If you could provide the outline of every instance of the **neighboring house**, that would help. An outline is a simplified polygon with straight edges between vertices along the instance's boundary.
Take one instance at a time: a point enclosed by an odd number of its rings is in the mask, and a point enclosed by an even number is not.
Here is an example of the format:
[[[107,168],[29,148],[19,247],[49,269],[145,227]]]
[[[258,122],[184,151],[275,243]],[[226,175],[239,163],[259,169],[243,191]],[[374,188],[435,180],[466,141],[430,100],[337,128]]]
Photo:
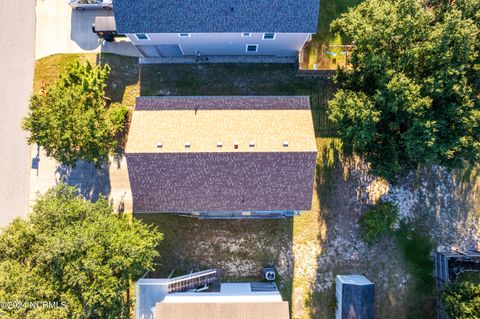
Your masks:
[[[220,56],[263,56],[296,58],[299,52],[312,33],[317,33],[319,6],[319,0],[190,0],[164,0],[160,1],[144,0],[114,0],[114,11],[118,33],[126,34],[144,57]]]
[[[283,301],[275,283],[258,282],[246,283],[221,283],[219,279],[213,284],[208,280],[214,270],[210,270],[173,278],[158,279],[154,278],[143,278],[137,281],[135,290],[136,294],[136,319],[143,319],[260,319],[290,319],[288,301]],[[176,291],[170,292],[174,287],[184,287]],[[208,284],[203,285],[207,280]]]
[[[133,209],[136,213],[147,212],[159,212],[174,213],[211,218],[273,217],[292,216],[303,210],[311,210],[317,152],[315,136],[308,96],[294,96],[274,97],[270,96],[230,97],[138,97],[129,132],[129,136],[126,148],[126,157],[133,198]]]

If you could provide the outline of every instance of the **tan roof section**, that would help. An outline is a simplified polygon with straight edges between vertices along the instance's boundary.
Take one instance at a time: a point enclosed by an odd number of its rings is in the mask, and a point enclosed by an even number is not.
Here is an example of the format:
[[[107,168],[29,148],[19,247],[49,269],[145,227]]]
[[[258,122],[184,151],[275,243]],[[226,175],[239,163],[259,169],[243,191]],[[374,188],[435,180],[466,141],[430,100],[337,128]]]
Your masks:
[[[192,110],[172,110],[134,111],[129,133],[126,149],[126,153],[168,153],[191,152],[302,152],[309,151],[316,152],[316,146],[311,110],[288,110],[200,110],[196,112]],[[250,142],[254,142],[255,146],[250,148]],[[239,145],[238,149],[233,148],[235,143]],[[288,147],[283,146],[284,142],[288,142]],[[191,144],[189,148],[185,147],[187,143]],[[217,147],[218,143],[222,143],[222,147]],[[156,145],[162,144],[161,149]]]
[[[168,319],[249,319],[289,319],[289,313],[288,302],[284,301],[282,302],[254,303],[157,303],[156,308],[156,314],[155,318]]]

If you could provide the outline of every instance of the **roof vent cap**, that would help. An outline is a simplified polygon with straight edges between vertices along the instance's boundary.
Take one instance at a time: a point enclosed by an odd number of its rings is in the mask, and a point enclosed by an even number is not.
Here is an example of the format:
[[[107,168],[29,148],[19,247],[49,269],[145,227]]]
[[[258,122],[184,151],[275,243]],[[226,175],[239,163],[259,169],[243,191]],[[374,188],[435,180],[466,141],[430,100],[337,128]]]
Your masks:
[[[289,145],[288,141],[284,141],[283,143],[283,147],[288,147]]]
[[[255,141],[250,141],[249,145],[251,148],[255,147]]]
[[[190,142],[186,142],[185,144],[185,148],[190,148],[191,145]]]
[[[157,148],[162,148],[163,147],[163,143],[162,142],[158,142],[157,144]]]
[[[234,149],[238,149],[239,147],[239,146],[238,142],[235,142],[234,145]]]
[[[222,148],[223,147],[223,143],[219,141],[218,143],[217,141],[217,148]]]

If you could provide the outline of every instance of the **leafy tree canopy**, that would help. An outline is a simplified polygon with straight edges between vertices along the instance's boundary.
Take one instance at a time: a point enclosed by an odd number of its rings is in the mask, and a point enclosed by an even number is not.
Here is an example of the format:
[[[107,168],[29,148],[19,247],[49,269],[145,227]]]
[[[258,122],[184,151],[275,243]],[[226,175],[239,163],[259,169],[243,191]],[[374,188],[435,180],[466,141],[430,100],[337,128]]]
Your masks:
[[[480,159],[480,60],[479,56],[480,40],[480,0],[459,0],[455,1],[431,0],[435,3],[425,7],[423,0],[367,0],[332,22],[332,29],[345,33],[354,40],[354,48],[351,57],[352,68],[339,71],[335,78],[338,90],[330,103],[330,118],[337,123],[341,137],[353,146],[356,153],[360,154],[370,163],[373,172],[392,181],[405,172],[420,165],[439,164],[452,168],[461,166],[466,162],[474,163]]]
[[[162,237],[160,233],[136,220],[113,214],[107,200],[102,198],[93,203],[78,196],[76,188],[61,184],[38,199],[28,219],[16,219],[0,234],[0,301],[38,302],[57,302],[57,307],[14,306],[0,308],[0,318],[49,319],[125,318],[129,310],[126,301],[126,293],[130,284],[130,279],[136,279],[153,266],[153,260],[157,255],[156,248]]]
[[[448,284],[440,295],[440,299],[444,309],[451,319],[475,319],[480,318],[480,284],[466,281]]]
[[[45,94],[33,95],[30,101],[28,116],[24,119],[23,128],[30,131],[29,142],[38,144],[44,148],[48,156],[51,156],[63,164],[74,166],[78,160],[82,160],[93,163],[99,166],[108,158],[108,154],[117,147],[115,137],[123,128],[125,117],[128,111],[126,107],[120,106],[109,108],[104,97],[105,82],[110,70],[109,65],[93,67],[89,62],[82,64],[78,61],[68,65],[65,71],[56,82],[47,88]]]

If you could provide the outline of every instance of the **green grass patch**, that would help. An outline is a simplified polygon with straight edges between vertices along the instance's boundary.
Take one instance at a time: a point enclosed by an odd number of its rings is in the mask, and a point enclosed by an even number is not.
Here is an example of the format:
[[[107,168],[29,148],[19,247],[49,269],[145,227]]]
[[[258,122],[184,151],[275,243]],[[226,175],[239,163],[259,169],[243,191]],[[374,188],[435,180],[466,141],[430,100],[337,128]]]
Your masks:
[[[349,44],[350,40],[342,36],[339,39],[338,35],[331,32],[330,27],[331,22],[340,16],[342,13],[347,12],[348,9],[357,5],[364,0],[321,0],[320,3],[320,10],[318,22],[318,31],[313,37],[314,40],[324,44]]]
[[[413,278],[413,285],[410,285],[410,290],[408,294],[408,301],[407,318],[415,319],[416,318],[431,318],[434,314],[434,293],[433,264],[431,253],[433,249],[433,242],[424,234],[428,234],[420,227],[415,227],[411,225],[402,224],[395,234],[395,240],[404,258],[404,262],[407,270]]]
[[[313,35],[312,39],[304,49],[304,58],[300,65],[301,69],[335,70],[339,67],[348,67],[349,63],[345,52],[347,49],[342,46],[351,44],[351,39],[342,34],[332,32],[330,28],[331,23],[343,13],[347,12],[349,8],[353,8],[364,0],[320,0],[320,11],[318,19],[318,29],[317,33]]]
[[[63,72],[68,64],[77,61],[84,62],[89,61],[94,64],[96,59],[96,54],[56,54],[37,60],[35,64],[34,77],[34,82],[33,93],[39,93],[41,89],[55,82],[58,78],[59,74]]]
[[[398,208],[395,204],[388,202],[380,202],[368,210],[362,217],[360,221],[360,230],[362,238],[367,244],[371,245],[384,236],[392,235],[394,231],[394,226],[397,221],[398,215]]]

